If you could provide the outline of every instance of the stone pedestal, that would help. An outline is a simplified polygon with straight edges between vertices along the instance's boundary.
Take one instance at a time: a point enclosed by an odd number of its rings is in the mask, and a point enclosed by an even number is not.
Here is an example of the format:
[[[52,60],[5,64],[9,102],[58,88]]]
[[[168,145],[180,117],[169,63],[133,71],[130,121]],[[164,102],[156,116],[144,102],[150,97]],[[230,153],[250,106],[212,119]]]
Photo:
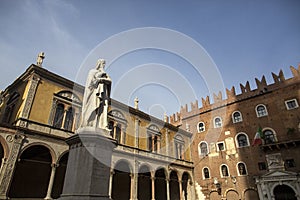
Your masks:
[[[71,137],[66,140],[70,147],[68,162],[63,191],[60,200],[109,200],[109,193],[110,166],[111,164],[112,152],[116,145],[115,141],[109,136],[108,130],[96,129],[91,130],[84,128],[77,131],[77,134]]]

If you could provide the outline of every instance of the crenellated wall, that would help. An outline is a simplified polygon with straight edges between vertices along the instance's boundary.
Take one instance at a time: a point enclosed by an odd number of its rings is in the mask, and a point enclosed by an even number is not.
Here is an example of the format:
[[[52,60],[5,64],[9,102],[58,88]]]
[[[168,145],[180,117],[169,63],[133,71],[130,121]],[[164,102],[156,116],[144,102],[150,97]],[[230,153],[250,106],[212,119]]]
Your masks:
[[[254,89],[251,88],[248,80],[245,84],[240,84],[241,93],[237,94],[234,86],[230,89],[226,88],[226,98],[223,99],[223,96],[221,91],[217,94],[213,93],[213,101],[210,100],[210,96],[206,96],[205,98],[201,98],[202,104],[200,108],[198,104],[198,100],[192,102],[189,110],[187,104],[182,106],[179,112],[170,116],[170,123],[177,126],[182,124],[182,119],[197,114],[202,113],[222,107],[226,106],[233,103],[250,98],[254,97],[258,95],[272,91],[295,83],[300,81],[300,65],[296,68],[290,65],[290,69],[292,73],[292,77],[286,80],[282,70],[280,70],[279,74],[272,73],[272,77],[274,82],[270,84],[267,84],[265,76],[263,75],[261,79],[255,78],[256,88]]]

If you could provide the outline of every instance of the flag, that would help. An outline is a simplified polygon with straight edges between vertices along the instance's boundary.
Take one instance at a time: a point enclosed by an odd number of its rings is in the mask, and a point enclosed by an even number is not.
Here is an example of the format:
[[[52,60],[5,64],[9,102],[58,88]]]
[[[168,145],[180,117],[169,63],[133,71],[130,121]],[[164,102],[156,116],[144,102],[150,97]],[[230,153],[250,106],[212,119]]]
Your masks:
[[[256,133],[253,141],[252,146],[259,145],[261,145],[263,143],[262,138],[263,140],[263,135],[261,127],[259,127],[257,132]]]

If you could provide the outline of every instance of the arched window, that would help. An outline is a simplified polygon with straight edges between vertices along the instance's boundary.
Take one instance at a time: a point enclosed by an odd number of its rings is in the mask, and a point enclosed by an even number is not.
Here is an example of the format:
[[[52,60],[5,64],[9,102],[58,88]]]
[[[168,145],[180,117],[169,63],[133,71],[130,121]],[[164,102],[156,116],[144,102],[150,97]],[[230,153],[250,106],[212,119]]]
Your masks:
[[[238,147],[244,147],[249,146],[249,142],[248,137],[245,133],[239,133],[236,137],[236,143]]]
[[[261,117],[269,115],[268,114],[268,113],[265,105],[261,104],[256,106],[256,111],[257,117]]]
[[[203,122],[199,122],[197,128],[198,128],[198,132],[204,132],[205,130],[205,123]]]
[[[58,104],[56,108],[55,113],[53,124],[54,127],[57,128],[61,128],[62,126],[63,119],[64,113],[64,105],[62,104]]]
[[[218,128],[222,127],[222,121],[220,117],[215,117],[214,120],[214,128]]]
[[[222,165],[221,166],[221,177],[228,177],[229,175],[228,167],[224,164]]]
[[[271,144],[276,142],[276,138],[272,130],[266,129],[268,130],[264,130],[263,133],[265,144]]]
[[[210,177],[210,175],[209,168],[205,167],[203,169],[203,178],[205,179],[209,179]]]
[[[237,123],[242,121],[242,115],[239,111],[235,111],[232,115],[232,117],[233,123]]]
[[[207,142],[203,141],[199,143],[199,152],[201,156],[206,156],[208,153],[208,146]]]
[[[238,173],[240,176],[245,175],[247,175],[247,171],[246,166],[244,163],[241,162],[237,164],[237,169]]]

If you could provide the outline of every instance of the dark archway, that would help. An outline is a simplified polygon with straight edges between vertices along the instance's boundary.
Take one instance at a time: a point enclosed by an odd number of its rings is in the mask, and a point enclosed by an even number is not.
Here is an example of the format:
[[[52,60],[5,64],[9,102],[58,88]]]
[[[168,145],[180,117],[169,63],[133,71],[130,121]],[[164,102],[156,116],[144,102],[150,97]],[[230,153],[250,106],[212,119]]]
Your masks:
[[[176,171],[172,171],[170,174],[170,180],[169,184],[170,192],[170,199],[175,200],[180,200],[180,196],[179,185],[177,173]]]
[[[297,200],[297,198],[295,194],[295,191],[290,187],[286,185],[279,185],[275,187],[273,193],[274,191],[275,200]]]
[[[113,181],[112,192],[112,199],[115,200],[128,200],[130,199],[130,195],[131,181],[129,164],[125,161],[121,161],[117,163],[114,169]]]
[[[51,167],[52,159],[49,149],[44,146],[40,145],[36,145],[31,147],[30,147],[23,152],[20,157],[20,161],[16,164],[16,168],[10,189],[9,193],[9,197],[21,198],[42,198],[46,197],[51,171]]]
[[[158,169],[155,174],[155,200],[165,200],[167,199],[167,195],[166,180],[165,170],[162,168],[160,169]]]
[[[138,199],[141,200],[151,200],[151,191],[152,187],[151,176],[150,170],[148,166],[143,165],[143,166],[140,167],[138,177]]]
[[[67,151],[60,159],[58,165],[56,169],[55,177],[52,191],[51,195],[53,199],[59,198],[62,193],[64,181],[67,165],[69,153]]]
[[[183,199],[186,200],[191,198],[187,198],[190,197],[191,197],[192,193],[191,195],[191,180],[190,175],[186,172],[184,172],[182,176],[182,191]]]

